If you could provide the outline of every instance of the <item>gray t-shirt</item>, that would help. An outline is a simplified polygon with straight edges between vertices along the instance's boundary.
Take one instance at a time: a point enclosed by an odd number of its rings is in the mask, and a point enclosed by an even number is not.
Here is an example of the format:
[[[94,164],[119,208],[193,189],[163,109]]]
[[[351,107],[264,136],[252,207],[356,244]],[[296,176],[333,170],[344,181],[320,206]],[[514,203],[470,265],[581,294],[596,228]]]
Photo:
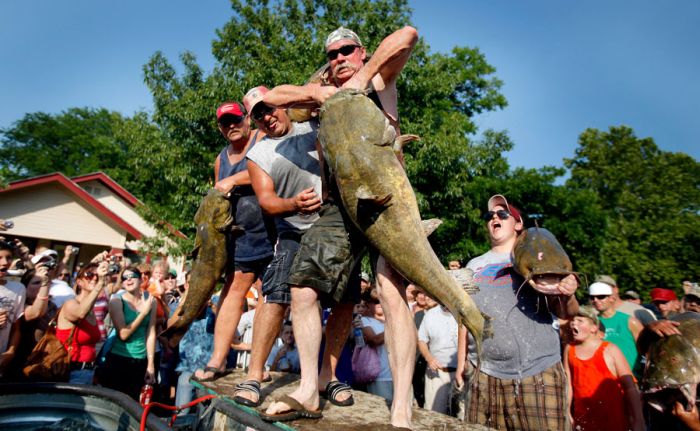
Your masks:
[[[635,304],[627,301],[623,301],[623,302],[616,310],[634,317],[640,321],[645,327],[650,323],[656,320],[656,318],[653,313],[649,310],[638,304]]]
[[[490,251],[483,255],[473,259],[467,264],[467,268],[474,270],[474,281],[480,290],[471,296],[481,311],[491,317],[492,336],[483,340],[481,362],[481,371],[488,375],[502,379],[519,379],[535,375],[551,367],[561,361],[559,333],[553,324],[546,297],[536,292],[513,270],[510,253],[497,253]],[[477,358],[474,344],[470,336],[469,359],[475,365]]]
[[[288,134],[279,138],[265,137],[247,153],[247,158],[255,163],[272,178],[276,194],[281,198],[291,198],[307,188],[314,187],[317,195],[322,196],[319,159],[315,144],[318,128],[318,121],[310,121],[303,123],[292,123],[292,128]],[[296,214],[276,218],[278,233],[291,230],[307,230],[318,218],[317,214],[307,215]]]

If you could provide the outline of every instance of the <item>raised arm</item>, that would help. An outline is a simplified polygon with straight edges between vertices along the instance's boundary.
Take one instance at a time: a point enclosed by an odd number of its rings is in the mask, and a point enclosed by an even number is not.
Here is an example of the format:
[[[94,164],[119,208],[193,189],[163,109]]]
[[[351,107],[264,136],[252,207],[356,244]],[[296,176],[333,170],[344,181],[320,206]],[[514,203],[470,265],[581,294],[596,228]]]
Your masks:
[[[25,306],[24,315],[26,321],[30,321],[38,318],[44,315],[48,308],[49,295],[48,297],[50,281],[48,275],[48,269],[43,264],[39,263],[36,268],[36,274],[41,280],[41,285],[33,303]]]
[[[631,426],[633,431],[641,431],[645,430],[644,420],[642,411],[641,396],[634,381],[630,367],[626,359],[620,349],[611,343],[606,347],[605,354],[610,356],[614,364],[615,373],[622,388],[627,411]]]
[[[413,49],[418,39],[417,29],[407,26],[386,37],[380,44],[370,59],[350,80],[343,85],[344,88],[351,88],[366,89],[375,75],[380,74],[385,85],[388,86],[393,85],[408,60]]]
[[[135,331],[146,317],[152,312],[151,309],[155,309],[155,306],[153,296],[149,296],[149,298],[139,312],[138,316],[130,324],[126,324],[123,310],[122,299],[118,296],[114,295],[109,302],[109,313],[112,319],[117,334],[122,341],[126,341]],[[149,325],[155,322],[155,318],[149,323]]]

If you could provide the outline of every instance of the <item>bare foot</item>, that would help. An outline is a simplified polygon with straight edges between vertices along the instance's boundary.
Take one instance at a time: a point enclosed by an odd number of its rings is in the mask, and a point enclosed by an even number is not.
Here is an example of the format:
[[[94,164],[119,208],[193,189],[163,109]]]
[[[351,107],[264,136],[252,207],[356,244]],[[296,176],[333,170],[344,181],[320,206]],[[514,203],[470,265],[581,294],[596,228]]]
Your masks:
[[[289,411],[292,407],[281,401],[275,401],[269,405],[265,413],[271,415]],[[317,411],[319,408],[319,402],[318,395],[316,395],[315,400],[311,399],[304,401],[299,401],[298,395],[296,391],[288,395],[301,403],[307,410],[312,411]]]

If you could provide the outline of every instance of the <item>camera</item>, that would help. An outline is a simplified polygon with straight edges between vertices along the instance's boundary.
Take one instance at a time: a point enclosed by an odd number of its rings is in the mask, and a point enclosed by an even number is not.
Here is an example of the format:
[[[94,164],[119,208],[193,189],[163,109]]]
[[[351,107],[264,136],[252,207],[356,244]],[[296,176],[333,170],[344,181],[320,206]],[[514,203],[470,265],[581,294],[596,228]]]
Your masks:
[[[58,262],[55,258],[51,257],[42,262],[45,267],[49,270],[56,268],[58,264]]]
[[[119,273],[121,269],[120,265],[116,262],[116,258],[112,257],[108,266],[108,274],[110,275],[114,275]]]
[[[77,255],[79,253],[80,249],[79,247],[73,247],[71,251],[72,256],[73,255]]]

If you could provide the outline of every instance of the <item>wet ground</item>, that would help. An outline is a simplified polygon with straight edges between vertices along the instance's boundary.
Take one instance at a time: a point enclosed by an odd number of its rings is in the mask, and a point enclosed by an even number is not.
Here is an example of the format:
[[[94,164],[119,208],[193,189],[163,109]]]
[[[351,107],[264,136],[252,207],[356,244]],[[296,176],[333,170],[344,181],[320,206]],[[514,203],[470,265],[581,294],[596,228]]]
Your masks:
[[[320,430],[349,431],[386,431],[397,430],[389,425],[390,417],[390,410],[384,399],[364,392],[354,391],[355,405],[348,407],[338,407],[322,399],[323,418],[318,420],[302,419],[284,423],[287,427],[301,431]],[[413,408],[413,427],[414,431],[427,430],[445,431],[454,430],[471,430],[476,431],[487,430],[486,426],[468,425],[452,417],[418,408]],[[298,375],[272,372],[273,381],[262,384],[261,393],[264,403],[256,410],[264,411],[277,396],[290,393],[297,387]],[[202,383],[196,383],[196,386],[203,388],[208,392],[229,398],[231,404],[251,414],[256,414],[255,409],[250,409],[244,406],[239,406],[231,400],[235,384],[244,379],[245,375],[240,369],[214,382]]]

